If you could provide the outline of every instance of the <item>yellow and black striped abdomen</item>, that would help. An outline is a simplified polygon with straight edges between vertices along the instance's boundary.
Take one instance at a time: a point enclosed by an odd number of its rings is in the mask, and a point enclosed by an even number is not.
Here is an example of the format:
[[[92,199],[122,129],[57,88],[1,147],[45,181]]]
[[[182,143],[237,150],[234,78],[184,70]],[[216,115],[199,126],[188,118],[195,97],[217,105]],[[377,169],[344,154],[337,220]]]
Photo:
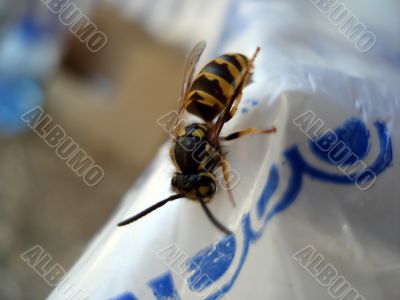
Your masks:
[[[235,93],[237,88],[241,82],[244,74],[248,66],[248,59],[245,55],[234,53],[236,54],[227,54],[217,57],[206,65],[195,78],[188,95],[189,101],[187,108],[187,111],[201,118],[206,122],[210,122],[219,115]]]

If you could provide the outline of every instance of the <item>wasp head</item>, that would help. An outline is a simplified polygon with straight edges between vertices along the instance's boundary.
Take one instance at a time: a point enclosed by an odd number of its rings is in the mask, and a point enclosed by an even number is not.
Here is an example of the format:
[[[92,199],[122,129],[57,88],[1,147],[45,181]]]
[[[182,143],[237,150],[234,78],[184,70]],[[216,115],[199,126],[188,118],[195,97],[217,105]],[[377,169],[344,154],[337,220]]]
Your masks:
[[[171,181],[171,184],[176,191],[181,194],[190,199],[196,200],[197,199],[209,199],[215,194],[216,190],[216,182],[214,177],[211,173],[207,173],[203,172],[198,174],[191,174],[175,173]]]

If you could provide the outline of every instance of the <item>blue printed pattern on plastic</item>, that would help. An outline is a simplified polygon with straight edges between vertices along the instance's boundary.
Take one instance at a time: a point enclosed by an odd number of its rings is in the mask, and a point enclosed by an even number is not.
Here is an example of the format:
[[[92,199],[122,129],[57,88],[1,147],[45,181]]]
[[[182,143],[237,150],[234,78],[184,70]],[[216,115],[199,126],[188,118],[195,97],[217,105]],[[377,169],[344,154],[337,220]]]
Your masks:
[[[250,214],[246,213],[242,218],[241,230],[244,235],[240,246],[235,235],[226,236],[214,245],[209,246],[201,250],[188,260],[188,271],[194,271],[188,279],[189,288],[196,292],[201,292],[229,272],[230,276],[220,288],[208,296],[206,300],[217,300],[232,289],[250,253],[251,247],[262,237],[268,223],[273,217],[290,207],[298,197],[305,176],[321,182],[326,182],[332,184],[356,184],[355,179],[359,174],[346,175],[329,173],[311,164],[304,158],[297,145],[293,145],[284,151],[284,156],[289,168],[290,173],[287,186],[280,199],[267,210],[268,203],[277,190],[280,182],[279,168],[274,164],[270,170],[267,182],[255,206],[258,219],[262,221],[262,227],[257,230],[253,230]],[[338,140],[344,143],[360,159],[366,157],[370,151],[370,133],[367,127],[360,119],[350,118],[335,130]],[[383,121],[378,120],[374,123],[379,141],[379,154],[367,169],[371,171],[377,176],[390,167],[392,160],[392,149],[391,140],[388,129]],[[173,284],[171,272],[167,272],[163,275],[152,280],[150,286],[158,299],[179,299]],[[314,154],[324,162],[333,163],[320,148],[315,147],[313,142],[310,146]],[[232,261],[236,255],[240,255],[238,264],[232,268]],[[322,143],[328,141],[329,137],[323,136],[316,140]],[[206,275],[204,280],[197,280],[199,272]],[[357,160],[349,160],[345,164],[353,164]],[[165,282],[168,287],[161,288]],[[126,298],[116,298],[121,300]]]

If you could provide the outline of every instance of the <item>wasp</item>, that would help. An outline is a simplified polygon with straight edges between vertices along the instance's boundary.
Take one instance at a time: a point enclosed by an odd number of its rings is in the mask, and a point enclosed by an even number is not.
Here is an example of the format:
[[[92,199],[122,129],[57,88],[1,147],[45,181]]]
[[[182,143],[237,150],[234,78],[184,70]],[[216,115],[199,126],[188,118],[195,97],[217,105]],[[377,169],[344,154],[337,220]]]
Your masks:
[[[268,134],[276,132],[275,127],[264,130],[250,128],[230,134],[224,137],[219,136],[225,123],[229,121],[236,113],[241,100],[244,87],[251,82],[251,78],[254,62],[260,50],[259,46],[251,58],[239,53],[225,54],[217,57],[204,66],[196,76],[194,76],[196,66],[206,46],[206,42],[202,41],[195,46],[191,52],[184,71],[184,78],[179,103],[178,114],[172,132],[173,139],[170,150],[170,155],[176,169],[171,182],[171,187],[177,193],[153,205],[136,215],[118,224],[118,226],[123,226],[138,220],[169,202],[181,198],[186,198],[198,201],[209,219],[217,228],[227,234],[233,233],[215,218],[207,205],[217,190],[215,171],[221,165],[229,196],[234,206],[233,196],[231,190],[227,163],[220,142],[235,140],[245,135],[254,133],[261,134]],[[183,118],[186,111],[200,118],[204,122],[183,125]]]

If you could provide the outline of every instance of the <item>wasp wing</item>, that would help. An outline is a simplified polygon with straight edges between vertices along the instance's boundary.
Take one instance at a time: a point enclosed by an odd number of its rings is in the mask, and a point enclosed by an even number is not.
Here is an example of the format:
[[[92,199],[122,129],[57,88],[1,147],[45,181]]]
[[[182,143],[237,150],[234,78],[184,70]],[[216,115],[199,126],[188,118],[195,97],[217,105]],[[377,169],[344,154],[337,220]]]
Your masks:
[[[184,75],[181,93],[179,101],[178,116],[174,126],[174,133],[176,137],[179,132],[184,114],[188,103],[188,94],[193,80],[195,68],[206,46],[206,41],[201,41],[196,44],[192,50],[185,66]]]

